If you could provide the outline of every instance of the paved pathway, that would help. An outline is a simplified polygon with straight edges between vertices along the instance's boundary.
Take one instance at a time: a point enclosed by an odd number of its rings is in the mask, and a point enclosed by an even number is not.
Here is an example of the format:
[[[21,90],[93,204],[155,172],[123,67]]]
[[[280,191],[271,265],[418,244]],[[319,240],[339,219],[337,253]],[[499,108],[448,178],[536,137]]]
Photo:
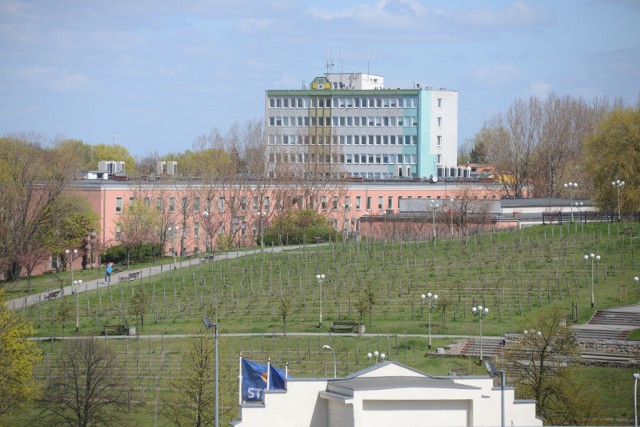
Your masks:
[[[203,263],[212,262],[216,262],[228,259],[234,259],[243,256],[251,255],[262,252],[259,248],[252,250],[215,253],[215,260],[208,261],[203,257],[193,258],[177,262],[174,267],[173,262],[167,264],[157,265],[141,269],[133,269],[112,273],[111,278],[111,283],[106,283],[103,278],[84,281],[76,287],[79,293],[86,292],[120,284],[121,276],[124,281],[128,280],[129,275],[133,273],[139,273],[137,280],[143,278],[168,272],[175,268],[180,268],[189,267]],[[45,297],[51,292],[50,290],[45,292],[35,294],[11,300],[6,303],[10,309],[19,309],[45,301]],[[279,246],[265,248],[263,252],[276,253],[300,248],[300,246]],[[69,295],[73,295],[73,284],[58,289],[60,292],[58,296]]]

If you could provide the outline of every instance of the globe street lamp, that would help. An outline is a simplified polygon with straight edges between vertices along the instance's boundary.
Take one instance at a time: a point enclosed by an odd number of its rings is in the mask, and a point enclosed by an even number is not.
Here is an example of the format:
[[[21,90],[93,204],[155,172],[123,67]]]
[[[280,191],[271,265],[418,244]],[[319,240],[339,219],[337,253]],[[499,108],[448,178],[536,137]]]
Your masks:
[[[335,353],[333,349],[330,345],[323,345],[323,349],[331,351],[333,359],[334,367],[334,378],[338,377],[337,376],[337,364],[336,357]]]
[[[76,321],[76,332],[78,332],[79,328],[79,305],[78,286],[82,284],[82,280],[74,280],[73,283],[73,292],[75,295],[75,301]]]
[[[76,249],[75,248],[72,252],[68,249],[64,251],[69,258],[70,260],[70,265],[71,281],[72,285],[73,283],[73,273],[74,269],[73,262],[73,256],[78,254],[78,250]]]
[[[576,182],[569,182],[564,184],[564,189],[569,189],[570,197],[570,202],[571,218],[571,222],[574,222],[573,211],[573,200],[572,202],[573,195],[573,191],[577,189],[578,185]]]
[[[622,220],[621,219],[620,200],[620,189],[626,184],[625,181],[618,180],[611,182],[612,186],[612,187],[616,188],[617,192],[617,203],[618,217],[618,221]]]
[[[379,353],[377,350],[373,352],[373,355],[371,352],[367,353],[367,357],[370,361],[374,356],[375,360],[376,365],[378,362],[378,358],[379,358],[384,361],[384,360],[386,357],[385,353]]]
[[[488,315],[489,309],[480,305],[476,306],[478,307],[472,307],[472,312],[474,316],[478,316],[480,320],[480,361],[484,360],[483,359],[483,355],[482,334],[482,319]]]
[[[594,284],[594,264],[600,262],[601,258],[600,255],[596,255],[592,253],[591,254],[585,255],[583,257],[585,261],[591,261],[591,305],[592,309],[595,305]]]
[[[427,300],[428,320],[428,349],[431,349],[431,313],[434,309],[437,303],[438,295],[434,295],[429,292],[429,293],[421,295],[421,302]],[[422,311],[422,304],[421,309]]]
[[[432,200],[430,202],[430,208],[432,212],[432,235],[434,240],[436,239],[437,235],[436,236],[435,217],[435,213],[438,207],[438,204]]]
[[[320,302],[319,323],[319,328],[323,327],[322,326],[322,309],[323,289],[323,283],[325,278],[325,274],[317,274],[316,277],[319,286]]]

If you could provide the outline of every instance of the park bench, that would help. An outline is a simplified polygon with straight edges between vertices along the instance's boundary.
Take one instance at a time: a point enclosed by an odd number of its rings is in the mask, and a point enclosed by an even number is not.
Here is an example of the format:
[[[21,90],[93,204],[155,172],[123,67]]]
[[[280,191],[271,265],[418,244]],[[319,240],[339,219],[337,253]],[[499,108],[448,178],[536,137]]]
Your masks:
[[[124,325],[105,325],[100,333],[101,335],[105,336],[109,336],[128,335],[128,328]]]
[[[357,332],[358,328],[358,323],[351,321],[334,321],[332,327],[330,328],[331,332],[342,333],[352,333]]]
[[[44,299],[55,299],[60,294],[60,290],[56,290],[48,293],[44,295]]]
[[[214,255],[212,254],[207,256],[206,256],[202,258],[203,262],[208,262],[214,260]]]
[[[119,276],[119,282],[128,281],[132,281],[140,277],[140,272],[138,271],[139,272],[134,272],[130,273],[127,275],[123,275]]]

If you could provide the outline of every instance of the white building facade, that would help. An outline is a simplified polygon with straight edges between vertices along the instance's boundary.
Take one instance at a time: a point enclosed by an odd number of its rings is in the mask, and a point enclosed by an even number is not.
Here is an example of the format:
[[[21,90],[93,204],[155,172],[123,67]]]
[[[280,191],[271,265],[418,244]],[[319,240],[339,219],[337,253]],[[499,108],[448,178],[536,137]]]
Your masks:
[[[493,379],[488,376],[460,376],[434,377],[394,362],[383,362],[345,378],[327,379],[287,379],[287,391],[265,391],[263,404],[241,404],[240,409],[240,418],[231,424],[243,427],[266,427],[270,426],[287,427],[384,427],[396,425],[405,427],[446,426],[452,427],[471,426],[500,426],[502,417],[501,388],[494,386]],[[542,426],[542,421],[535,416],[535,401],[515,400],[513,388],[507,386],[504,390],[504,402],[505,426]]]
[[[458,92],[435,88],[385,89],[383,76],[352,73],[329,73],[322,77],[318,77],[301,90],[266,90],[265,109],[266,134],[269,150],[269,175],[274,176],[301,176],[317,174],[334,177],[344,176],[368,179],[410,178],[429,178],[441,176],[461,176],[462,170],[457,168],[458,110]]]

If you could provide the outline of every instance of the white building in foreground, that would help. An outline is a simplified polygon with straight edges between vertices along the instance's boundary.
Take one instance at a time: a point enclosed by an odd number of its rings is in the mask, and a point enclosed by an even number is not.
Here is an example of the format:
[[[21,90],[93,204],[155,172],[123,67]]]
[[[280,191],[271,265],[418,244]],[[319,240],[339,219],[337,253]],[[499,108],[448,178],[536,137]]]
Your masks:
[[[287,379],[287,390],[264,391],[264,402],[257,404],[241,404],[240,409],[240,419],[233,422],[234,426],[248,427],[267,426],[290,427],[375,427],[400,426],[404,427],[421,426],[501,426],[501,387],[495,387],[490,376],[457,376],[435,377],[394,362],[387,361],[355,373],[345,378],[299,379]],[[505,426],[542,426],[542,421],[535,415],[535,401],[514,400],[514,388],[505,387]]]

